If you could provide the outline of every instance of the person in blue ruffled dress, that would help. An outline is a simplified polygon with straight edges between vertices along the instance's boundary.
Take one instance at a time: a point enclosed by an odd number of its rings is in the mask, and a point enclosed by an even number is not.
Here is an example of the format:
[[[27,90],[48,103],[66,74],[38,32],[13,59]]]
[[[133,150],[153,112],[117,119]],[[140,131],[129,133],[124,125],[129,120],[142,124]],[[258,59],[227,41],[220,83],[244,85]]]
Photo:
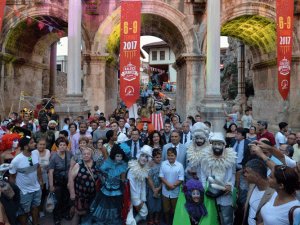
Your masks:
[[[121,215],[123,196],[122,190],[123,182],[125,181],[127,166],[126,162],[127,158],[124,152],[119,145],[114,145],[111,150],[109,158],[100,166],[99,170],[102,175],[102,187],[100,191],[97,195],[95,200],[91,205],[91,216],[89,216],[89,221],[85,221],[82,225],[121,225],[122,223]]]

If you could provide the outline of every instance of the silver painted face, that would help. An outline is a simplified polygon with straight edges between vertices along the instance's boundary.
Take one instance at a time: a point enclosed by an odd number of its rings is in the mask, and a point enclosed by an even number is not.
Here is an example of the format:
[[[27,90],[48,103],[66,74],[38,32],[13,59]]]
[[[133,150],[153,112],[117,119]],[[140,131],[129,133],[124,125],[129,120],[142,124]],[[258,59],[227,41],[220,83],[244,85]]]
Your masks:
[[[149,156],[147,155],[142,153],[139,158],[139,161],[140,165],[144,166],[147,162],[148,164],[149,158]]]
[[[115,156],[115,160],[117,163],[121,162],[123,158],[122,154],[116,154]]]
[[[205,138],[199,135],[195,136],[195,141],[196,145],[200,147],[201,146],[205,144],[206,140]]]

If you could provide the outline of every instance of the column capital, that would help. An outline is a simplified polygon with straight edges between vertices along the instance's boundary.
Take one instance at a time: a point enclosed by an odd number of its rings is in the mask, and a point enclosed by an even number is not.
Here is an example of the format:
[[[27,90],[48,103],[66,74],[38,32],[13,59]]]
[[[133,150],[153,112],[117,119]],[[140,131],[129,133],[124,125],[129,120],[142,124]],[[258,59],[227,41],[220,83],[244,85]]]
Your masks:
[[[175,63],[175,67],[179,67],[179,68],[183,65],[188,61],[192,61],[196,62],[205,61],[206,59],[206,55],[202,54],[188,53],[184,53],[182,54],[177,58]]]
[[[84,53],[82,56],[84,61],[88,62],[97,61],[106,61],[107,59],[108,56],[109,58],[109,54],[107,54],[109,53],[100,55],[94,54]]]

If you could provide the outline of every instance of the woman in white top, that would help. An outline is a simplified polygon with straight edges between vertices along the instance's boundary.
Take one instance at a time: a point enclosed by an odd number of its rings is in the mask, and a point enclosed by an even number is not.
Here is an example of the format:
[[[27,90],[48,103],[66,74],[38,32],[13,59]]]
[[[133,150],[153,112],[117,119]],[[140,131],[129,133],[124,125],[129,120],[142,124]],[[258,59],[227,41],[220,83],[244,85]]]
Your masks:
[[[40,209],[43,216],[43,207],[47,194],[49,185],[48,184],[48,168],[50,161],[50,152],[47,148],[46,150],[46,139],[42,138],[40,138],[37,143],[37,149],[39,153],[39,164],[41,168],[42,174],[43,184],[44,184],[42,188],[42,195]]]
[[[263,225],[289,225],[289,221],[288,217],[289,211],[293,206],[300,206],[300,202],[296,198],[296,190],[299,189],[298,175],[295,170],[285,165],[278,165],[273,168],[271,175],[269,178],[269,182],[270,186],[276,191],[268,202],[263,206],[261,210],[261,214],[263,219]]]

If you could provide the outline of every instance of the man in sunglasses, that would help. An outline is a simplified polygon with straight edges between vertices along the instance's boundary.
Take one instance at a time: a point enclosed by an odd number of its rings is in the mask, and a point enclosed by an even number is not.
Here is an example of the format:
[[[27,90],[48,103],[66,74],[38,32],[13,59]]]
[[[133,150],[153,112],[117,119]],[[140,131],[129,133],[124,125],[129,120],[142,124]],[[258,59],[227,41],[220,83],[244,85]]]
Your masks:
[[[11,163],[11,167],[9,171],[10,175],[10,181],[18,186],[20,190],[20,207],[17,213],[19,221],[21,225],[26,225],[28,218],[30,212],[32,216],[32,225],[39,225],[39,211],[38,207],[41,201],[41,195],[42,175],[41,170],[39,164],[39,153],[35,148],[35,143],[33,138],[29,136],[24,136],[19,142],[19,146],[22,152],[14,158]]]

